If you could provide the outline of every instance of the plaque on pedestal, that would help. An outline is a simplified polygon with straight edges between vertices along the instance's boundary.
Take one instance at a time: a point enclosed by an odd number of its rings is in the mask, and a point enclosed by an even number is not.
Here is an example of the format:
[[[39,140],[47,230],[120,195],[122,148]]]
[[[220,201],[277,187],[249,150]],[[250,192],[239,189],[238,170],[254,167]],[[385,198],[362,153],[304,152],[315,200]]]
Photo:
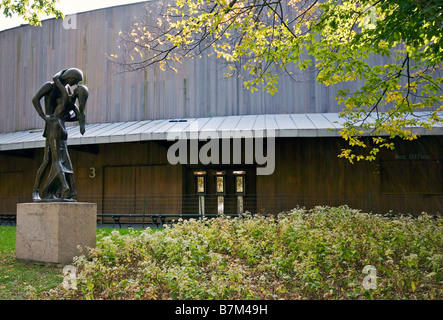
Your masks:
[[[71,263],[74,257],[80,255],[79,247],[84,249],[88,248],[92,248],[96,247],[97,207],[96,203],[68,202],[54,202],[50,203],[42,202],[26,203],[17,205],[16,257],[18,259],[42,263],[61,265],[67,265]]]

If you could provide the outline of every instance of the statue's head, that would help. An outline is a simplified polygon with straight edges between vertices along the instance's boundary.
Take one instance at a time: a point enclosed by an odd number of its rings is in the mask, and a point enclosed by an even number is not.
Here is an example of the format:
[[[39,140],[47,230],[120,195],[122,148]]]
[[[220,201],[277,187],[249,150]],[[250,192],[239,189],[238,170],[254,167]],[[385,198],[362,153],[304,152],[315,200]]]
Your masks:
[[[73,85],[77,85],[79,82],[83,81],[83,75],[82,71],[76,68],[69,68],[64,72],[60,78],[61,81],[65,84]]]

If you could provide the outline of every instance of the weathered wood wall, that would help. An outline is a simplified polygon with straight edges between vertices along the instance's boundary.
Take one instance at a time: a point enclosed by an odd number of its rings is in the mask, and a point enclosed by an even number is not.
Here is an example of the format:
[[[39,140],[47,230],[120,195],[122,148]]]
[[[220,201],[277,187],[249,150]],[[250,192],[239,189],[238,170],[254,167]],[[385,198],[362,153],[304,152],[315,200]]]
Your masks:
[[[166,147],[154,142],[143,143],[107,144],[91,149],[87,147],[70,147],[69,151],[74,167],[75,182],[79,201],[90,201],[98,204],[98,212],[117,213],[140,213],[140,209],[146,213],[157,213],[162,207],[170,213],[181,211],[181,196],[183,183],[181,166],[172,166],[167,163],[166,152]],[[43,159],[43,149],[36,149],[25,157],[20,152],[0,153],[0,213],[16,211],[16,204],[31,201],[32,190],[37,171]],[[145,203],[145,196],[150,196],[149,203]]]
[[[310,208],[317,205],[328,205],[335,206],[347,204],[351,207],[381,214],[389,212],[418,214],[422,212],[443,214],[443,139],[439,136],[428,136],[412,142],[397,141],[395,151],[382,151],[377,160],[372,162],[363,161],[351,164],[346,160],[337,157],[341,149],[346,147],[346,141],[338,138],[305,138],[277,139],[275,169],[274,175],[257,177],[257,210],[275,207],[279,210],[288,210],[298,206]],[[275,197],[281,200],[276,202]]]
[[[402,213],[443,213],[443,137],[427,136],[413,142],[399,142],[395,151],[383,153],[377,161],[352,164],[336,156],[346,144],[341,138],[277,138],[276,143],[275,172],[268,176],[255,176],[255,165],[204,165],[184,166],[167,164],[168,145],[158,142],[107,144],[101,145],[99,150],[83,147],[70,147],[79,201],[88,201],[98,203],[100,212],[113,213],[198,213],[198,201],[188,195],[195,194],[193,170],[247,170],[246,195],[247,209],[253,212],[277,213],[300,206],[310,208],[317,205],[327,205],[336,206],[345,204],[369,212],[384,214],[391,210]],[[35,176],[42,159],[43,149],[37,149],[25,157],[18,151],[0,154],[0,212],[15,212],[15,203],[30,201]]]
[[[121,30],[131,30],[132,23],[140,17],[150,18],[145,11],[144,2],[92,11],[76,15],[76,29],[65,29],[61,20],[45,20],[42,27],[23,26],[0,32],[0,133],[24,130],[43,127],[43,123],[32,106],[31,99],[44,82],[50,80],[55,73],[64,68],[77,67],[84,71],[90,92],[87,110],[87,122],[94,123],[154,119],[276,113],[301,113],[338,112],[340,109],[334,97],[339,88],[330,88],[315,83],[312,68],[302,73],[294,71],[297,81],[293,81],[284,73],[280,74],[279,92],[272,96],[265,92],[260,91],[252,93],[244,89],[242,80],[235,77],[226,80],[223,75],[227,70],[223,68],[223,63],[213,58],[206,57],[184,62],[176,73],[153,68],[144,72],[117,74],[105,55],[120,54],[118,46],[118,35]],[[374,63],[381,63],[374,58]]]

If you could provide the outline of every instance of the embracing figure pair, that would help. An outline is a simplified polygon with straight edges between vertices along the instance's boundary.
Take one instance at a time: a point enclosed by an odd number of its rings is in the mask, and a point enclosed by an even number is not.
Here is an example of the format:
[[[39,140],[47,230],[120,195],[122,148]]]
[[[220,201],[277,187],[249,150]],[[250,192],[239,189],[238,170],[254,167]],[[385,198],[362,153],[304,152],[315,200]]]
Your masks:
[[[32,100],[34,106],[37,112],[45,122],[45,127],[43,135],[46,139],[43,160],[42,164],[38,170],[32,194],[33,200],[37,202],[75,201],[76,191],[74,182],[73,167],[68,153],[67,140],[68,136],[65,123],[70,122],[78,121],[80,125],[80,131],[83,136],[85,129],[85,108],[89,93],[87,87],[83,85],[78,84],[83,81],[83,74],[81,70],[74,68],[70,68],[61,71],[54,75],[53,80],[44,83]],[[43,178],[49,168],[49,172],[44,183],[40,195],[40,188]],[[45,108],[44,112],[40,102],[44,97]],[[78,106],[75,104],[78,100]]]

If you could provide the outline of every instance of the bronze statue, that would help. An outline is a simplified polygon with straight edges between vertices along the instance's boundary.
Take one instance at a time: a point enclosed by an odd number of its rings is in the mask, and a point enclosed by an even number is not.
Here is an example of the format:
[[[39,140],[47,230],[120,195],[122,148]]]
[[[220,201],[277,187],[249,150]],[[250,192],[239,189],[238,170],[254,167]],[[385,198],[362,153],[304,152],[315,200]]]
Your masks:
[[[43,135],[46,139],[43,161],[38,171],[33,190],[32,197],[35,202],[43,201],[47,202],[66,201],[75,201],[76,191],[74,180],[72,164],[68,153],[67,140],[68,136],[65,124],[66,121],[70,122],[79,121],[81,134],[83,135],[85,131],[85,111],[86,103],[89,93],[87,87],[83,85],[78,85],[83,79],[83,74],[81,70],[74,68],[59,71],[53,78],[53,82],[48,81],[39,89],[32,101],[35,108],[40,116],[45,122],[45,127]],[[41,182],[48,168],[50,169],[42,189],[41,196],[39,193]],[[44,96],[45,112],[43,112],[40,101]],[[78,100],[79,107],[74,104]],[[72,86],[76,86],[73,91]]]

